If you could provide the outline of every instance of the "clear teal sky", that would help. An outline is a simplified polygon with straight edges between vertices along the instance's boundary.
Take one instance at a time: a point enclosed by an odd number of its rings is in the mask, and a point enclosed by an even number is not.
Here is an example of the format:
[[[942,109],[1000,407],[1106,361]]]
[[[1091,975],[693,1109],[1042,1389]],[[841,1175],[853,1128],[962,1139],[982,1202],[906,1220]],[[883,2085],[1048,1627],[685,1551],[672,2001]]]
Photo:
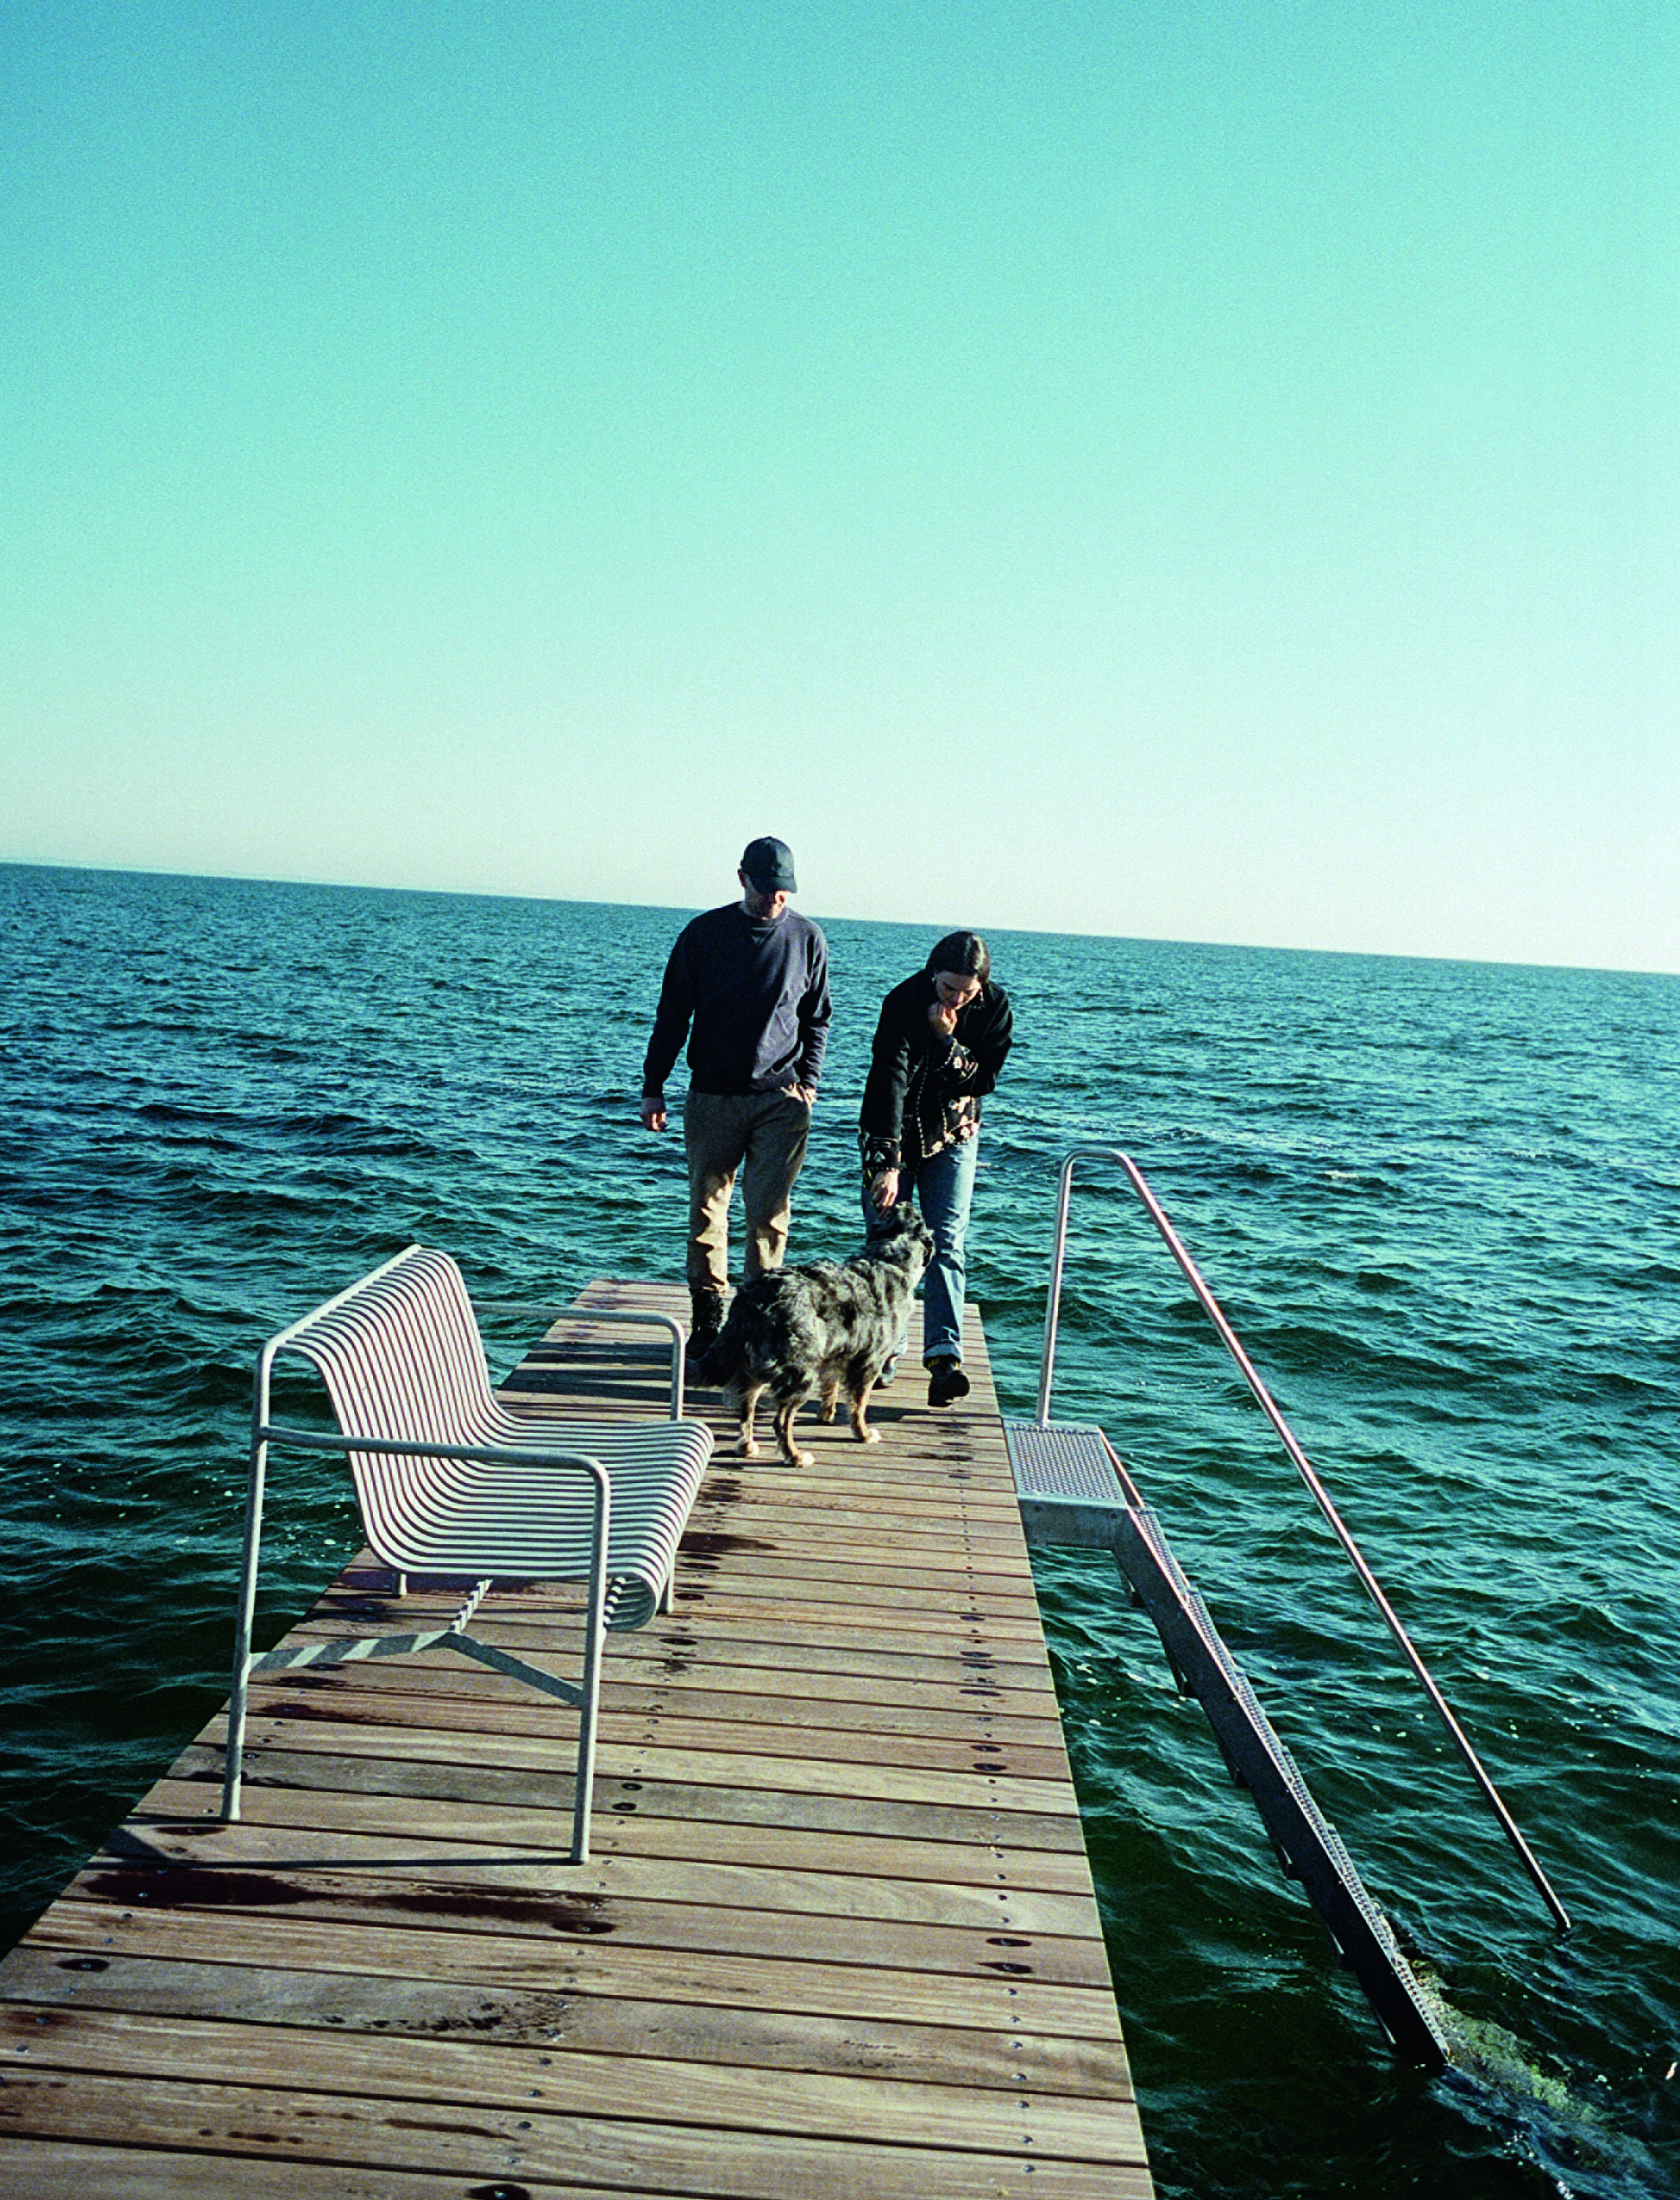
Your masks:
[[[14,0],[0,21],[0,434],[5,448],[0,857],[702,906],[726,897],[747,836],[787,838],[812,914],[1679,970],[1680,10],[1659,0]]]

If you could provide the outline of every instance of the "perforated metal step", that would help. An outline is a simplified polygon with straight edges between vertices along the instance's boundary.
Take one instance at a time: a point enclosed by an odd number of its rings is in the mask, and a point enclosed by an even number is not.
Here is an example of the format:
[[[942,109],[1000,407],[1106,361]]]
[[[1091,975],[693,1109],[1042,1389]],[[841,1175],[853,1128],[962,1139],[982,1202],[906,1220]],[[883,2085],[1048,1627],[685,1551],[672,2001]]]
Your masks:
[[[1094,1426],[1006,1421],[1005,1434],[1023,1524],[1029,1544],[1113,1548],[1117,1517],[1126,1510],[1127,1498],[1113,1453],[1102,1430]]]

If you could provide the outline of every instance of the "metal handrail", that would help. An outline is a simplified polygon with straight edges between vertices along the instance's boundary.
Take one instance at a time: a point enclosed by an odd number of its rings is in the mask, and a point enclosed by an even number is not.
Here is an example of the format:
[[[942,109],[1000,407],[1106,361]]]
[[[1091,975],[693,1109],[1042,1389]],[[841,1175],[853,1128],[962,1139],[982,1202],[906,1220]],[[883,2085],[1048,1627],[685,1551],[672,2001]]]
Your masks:
[[[1570,1919],[1525,1838],[1291,1429],[1250,1360],[1222,1310],[1134,1161],[1118,1149],[1080,1149],[1068,1154],[1062,1165],[1037,1415],[1039,1426],[1047,1427],[1073,1176],[1076,1162],[1104,1160],[1118,1161],[1156,1227],[1276,1432],[1469,1770],[1560,1933],[1570,1930]]]

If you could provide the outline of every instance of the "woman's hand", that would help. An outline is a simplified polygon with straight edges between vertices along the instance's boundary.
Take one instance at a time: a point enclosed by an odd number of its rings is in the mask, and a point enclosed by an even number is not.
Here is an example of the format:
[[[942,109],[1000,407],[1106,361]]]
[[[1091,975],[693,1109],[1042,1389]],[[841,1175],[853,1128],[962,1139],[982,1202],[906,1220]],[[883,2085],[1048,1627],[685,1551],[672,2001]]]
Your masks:
[[[899,1179],[899,1172],[894,1168],[880,1173],[871,1182],[870,1197],[877,1210],[884,1212],[898,1203]]]
[[[929,1005],[928,1015],[929,1023],[935,1034],[948,1039],[955,1034],[958,1012],[956,1008],[948,1007],[938,998]]]

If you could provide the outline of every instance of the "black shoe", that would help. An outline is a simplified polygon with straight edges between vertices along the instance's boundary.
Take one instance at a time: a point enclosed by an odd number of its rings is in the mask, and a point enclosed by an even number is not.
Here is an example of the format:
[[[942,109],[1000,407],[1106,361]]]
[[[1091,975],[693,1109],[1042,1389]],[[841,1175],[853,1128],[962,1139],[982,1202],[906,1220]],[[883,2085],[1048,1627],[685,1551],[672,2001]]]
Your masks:
[[[929,1407],[943,1407],[968,1395],[971,1386],[958,1360],[953,1358],[940,1358],[928,1363],[929,1376],[928,1401]]]

